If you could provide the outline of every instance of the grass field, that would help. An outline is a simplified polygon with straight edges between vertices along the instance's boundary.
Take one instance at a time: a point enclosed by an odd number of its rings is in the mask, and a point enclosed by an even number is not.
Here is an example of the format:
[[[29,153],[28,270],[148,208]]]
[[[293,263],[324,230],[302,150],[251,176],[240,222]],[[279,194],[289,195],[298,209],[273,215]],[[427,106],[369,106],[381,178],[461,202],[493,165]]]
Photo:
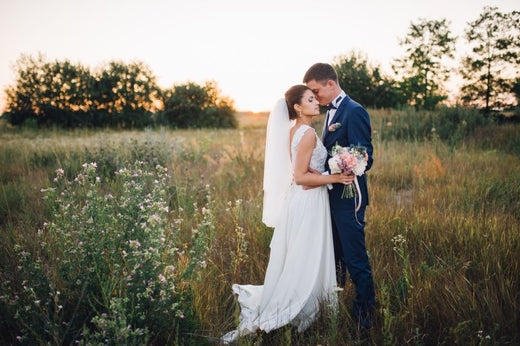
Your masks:
[[[240,128],[233,130],[179,130],[157,129],[141,131],[89,130],[19,130],[2,125],[0,132],[0,274],[0,335],[3,342],[42,343],[105,342],[189,344],[210,343],[236,325],[238,310],[230,289],[233,283],[261,284],[266,268],[272,231],[261,223],[263,158],[267,115],[254,115],[238,114]],[[367,246],[376,284],[377,318],[368,344],[520,344],[520,126],[512,125],[477,127],[453,140],[441,140],[439,127],[421,138],[402,138],[402,128],[396,129],[409,115],[392,111],[371,111],[375,162],[369,173],[370,205],[367,210]],[[340,345],[357,343],[356,328],[348,313],[355,292],[349,283],[341,294],[339,315],[325,315],[302,335],[288,327],[242,340],[242,344]],[[169,279],[176,287],[166,286]]]

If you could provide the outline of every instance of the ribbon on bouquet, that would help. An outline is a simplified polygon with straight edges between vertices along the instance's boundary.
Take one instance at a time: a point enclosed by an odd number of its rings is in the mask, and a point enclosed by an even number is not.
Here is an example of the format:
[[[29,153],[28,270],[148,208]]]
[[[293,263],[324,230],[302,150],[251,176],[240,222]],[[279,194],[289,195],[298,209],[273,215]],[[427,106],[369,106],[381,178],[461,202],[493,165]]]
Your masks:
[[[354,182],[353,182],[355,186],[357,192],[357,196],[359,196],[359,202],[356,198],[356,196],[354,196],[355,208],[355,217],[356,221],[360,226],[361,224],[357,217],[357,212],[360,210],[362,202],[362,197],[359,185],[357,178],[357,176],[355,176]],[[332,190],[333,186],[332,184],[327,184],[327,188],[330,190]]]
[[[357,176],[355,176],[354,182],[357,193],[357,196],[359,196],[359,203],[357,200],[356,196],[354,196],[355,208],[355,217],[356,221],[360,226],[361,224],[357,217],[357,213],[361,207],[362,197],[359,185],[357,178]]]

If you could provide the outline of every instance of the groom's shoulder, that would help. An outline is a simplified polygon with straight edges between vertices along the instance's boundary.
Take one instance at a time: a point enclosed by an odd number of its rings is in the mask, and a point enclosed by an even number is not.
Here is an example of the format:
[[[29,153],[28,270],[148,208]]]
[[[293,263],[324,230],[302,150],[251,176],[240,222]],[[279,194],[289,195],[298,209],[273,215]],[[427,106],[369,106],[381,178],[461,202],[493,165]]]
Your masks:
[[[354,100],[350,98],[347,100],[346,109],[351,111],[367,113],[366,109],[361,104]]]
[[[352,108],[364,108],[361,104],[351,98],[349,98],[345,101],[347,101],[347,107]]]

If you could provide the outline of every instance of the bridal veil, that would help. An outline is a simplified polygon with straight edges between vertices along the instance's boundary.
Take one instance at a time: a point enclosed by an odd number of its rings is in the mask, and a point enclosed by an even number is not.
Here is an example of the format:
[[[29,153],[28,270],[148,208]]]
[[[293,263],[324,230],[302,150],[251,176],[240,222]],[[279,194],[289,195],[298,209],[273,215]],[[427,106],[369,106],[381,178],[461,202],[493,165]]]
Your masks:
[[[290,129],[294,125],[294,121],[289,119],[288,109],[285,99],[281,98],[275,105],[270,113],[267,126],[265,153],[263,188],[264,192],[263,211],[263,216],[262,220],[267,226],[274,227],[279,218],[285,197],[287,191],[292,181],[292,166],[290,160]]]

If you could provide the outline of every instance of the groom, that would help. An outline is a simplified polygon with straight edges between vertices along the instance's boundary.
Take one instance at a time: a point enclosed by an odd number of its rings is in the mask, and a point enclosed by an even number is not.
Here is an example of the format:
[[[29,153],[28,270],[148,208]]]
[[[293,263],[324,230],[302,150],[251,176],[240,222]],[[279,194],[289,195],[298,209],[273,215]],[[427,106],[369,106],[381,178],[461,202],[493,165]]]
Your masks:
[[[364,228],[365,222],[365,210],[368,203],[367,179],[365,174],[358,178],[361,195],[361,208],[355,213],[355,198],[342,198],[343,185],[335,183],[329,192],[329,196],[332,219],[333,235],[338,283],[343,287],[346,281],[346,269],[350,276],[355,285],[356,293],[352,312],[362,328],[371,328],[375,301],[374,285],[366,249]],[[327,107],[326,118],[322,135],[322,141],[330,155],[331,149],[336,143],[343,147],[354,145],[360,145],[366,147],[369,159],[365,170],[369,170],[373,162],[371,136],[371,126],[368,113],[361,105],[354,101],[340,88],[336,71],[330,64],[317,63],[310,67],[303,78],[303,82],[312,90],[320,104]]]

